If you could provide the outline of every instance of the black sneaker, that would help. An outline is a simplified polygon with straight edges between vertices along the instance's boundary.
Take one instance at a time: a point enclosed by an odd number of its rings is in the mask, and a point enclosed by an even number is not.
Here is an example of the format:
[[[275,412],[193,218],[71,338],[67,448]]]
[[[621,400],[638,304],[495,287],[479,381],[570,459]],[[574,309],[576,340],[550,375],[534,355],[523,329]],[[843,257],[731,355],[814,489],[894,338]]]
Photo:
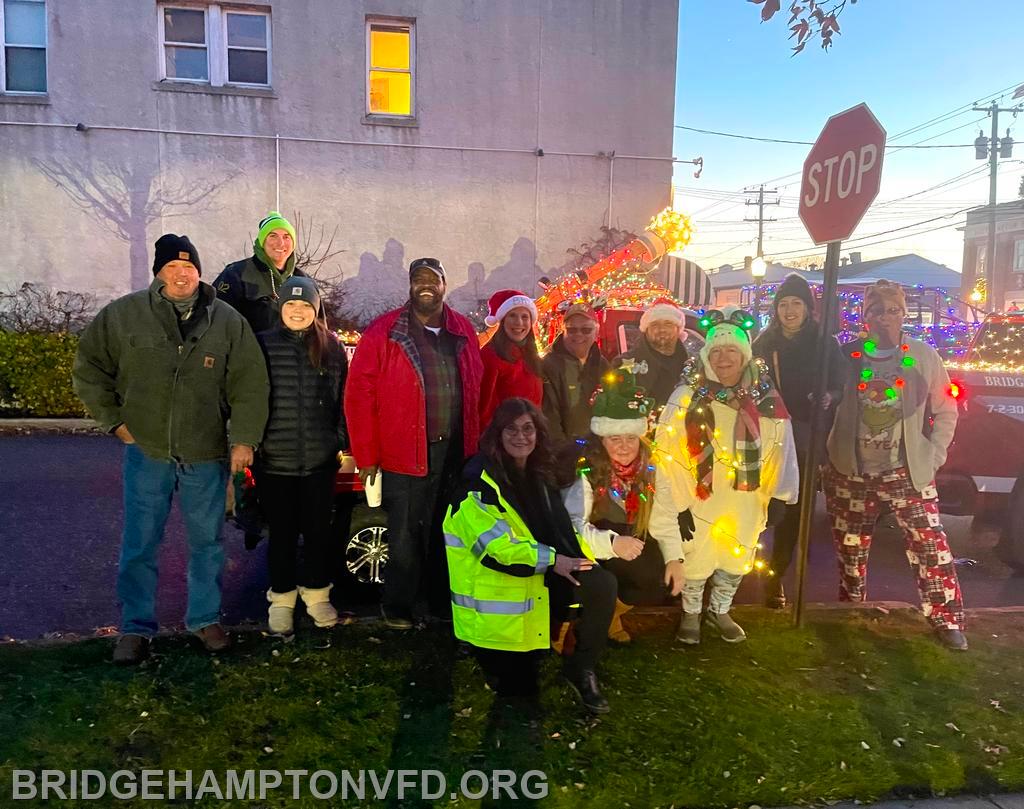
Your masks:
[[[140,664],[149,656],[150,646],[150,641],[148,637],[135,634],[124,634],[119,637],[115,646],[112,659],[115,664],[127,666]]]
[[[968,651],[968,643],[964,634],[961,630],[953,628],[943,628],[936,631],[939,640],[942,645],[951,650],[958,651]]]
[[[766,588],[766,595],[765,604],[767,608],[779,610],[784,609],[787,605],[787,601],[782,582],[776,577],[769,579]]]
[[[594,714],[607,714],[610,710],[609,703],[601,693],[595,672],[591,670],[584,670],[578,673],[565,672],[566,679],[577,693],[586,709]]]
[[[388,614],[383,605],[381,607],[381,616],[384,623],[387,628],[395,630],[410,630],[414,628],[414,623],[410,615]]]

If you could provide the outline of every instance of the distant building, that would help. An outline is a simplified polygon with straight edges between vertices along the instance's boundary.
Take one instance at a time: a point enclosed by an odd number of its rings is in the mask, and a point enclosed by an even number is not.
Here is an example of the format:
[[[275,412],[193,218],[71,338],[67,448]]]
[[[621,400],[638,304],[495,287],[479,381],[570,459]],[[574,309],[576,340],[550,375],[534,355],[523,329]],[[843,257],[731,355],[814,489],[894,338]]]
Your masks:
[[[989,291],[987,303],[994,303],[994,308],[1003,310],[1024,309],[1024,199],[996,205],[996,246],[994,268],[995,273],[993,289]],[[967,212],[966,226],[964,230],[964,243],[961,297],[968,299],[978,280],[986,277],[986,267],[991,210],[987,205]]]

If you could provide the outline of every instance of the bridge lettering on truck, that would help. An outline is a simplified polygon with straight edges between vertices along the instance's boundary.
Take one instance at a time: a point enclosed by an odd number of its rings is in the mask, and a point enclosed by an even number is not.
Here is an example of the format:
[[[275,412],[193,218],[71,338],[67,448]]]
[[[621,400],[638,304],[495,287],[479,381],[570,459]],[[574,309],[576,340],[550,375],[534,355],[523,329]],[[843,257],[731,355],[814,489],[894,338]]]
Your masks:
[[[986,387],[1017,387],[1024,388],[1024,376],[984,376],[984,383]]]

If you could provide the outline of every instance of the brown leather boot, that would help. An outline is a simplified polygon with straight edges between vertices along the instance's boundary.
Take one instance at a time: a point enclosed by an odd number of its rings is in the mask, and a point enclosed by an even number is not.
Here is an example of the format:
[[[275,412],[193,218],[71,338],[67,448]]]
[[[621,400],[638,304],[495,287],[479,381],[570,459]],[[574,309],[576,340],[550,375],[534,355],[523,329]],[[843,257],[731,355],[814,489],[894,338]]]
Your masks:
[[[146,659],[149,655],[150,641],[148,637],[135,634],[124,634],[119,637],[113,653],[113,662],[118,665],[137,665]]]
[[[201,642],[207,652],[218,652],[227,649],[231,644],[230,638],[228,634],[219,623],[215,623],[202,628],[193,633]]]

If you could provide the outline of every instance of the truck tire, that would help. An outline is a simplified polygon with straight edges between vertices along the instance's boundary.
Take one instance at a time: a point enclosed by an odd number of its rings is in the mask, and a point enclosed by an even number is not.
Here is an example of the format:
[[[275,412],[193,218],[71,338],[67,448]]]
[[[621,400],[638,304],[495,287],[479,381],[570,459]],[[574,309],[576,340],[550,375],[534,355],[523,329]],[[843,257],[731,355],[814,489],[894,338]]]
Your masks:
[[[1024,572],[1024,478],[1018,480],[1010,499],[998,549],[999,556],[1008,565],[1018,571]]]

